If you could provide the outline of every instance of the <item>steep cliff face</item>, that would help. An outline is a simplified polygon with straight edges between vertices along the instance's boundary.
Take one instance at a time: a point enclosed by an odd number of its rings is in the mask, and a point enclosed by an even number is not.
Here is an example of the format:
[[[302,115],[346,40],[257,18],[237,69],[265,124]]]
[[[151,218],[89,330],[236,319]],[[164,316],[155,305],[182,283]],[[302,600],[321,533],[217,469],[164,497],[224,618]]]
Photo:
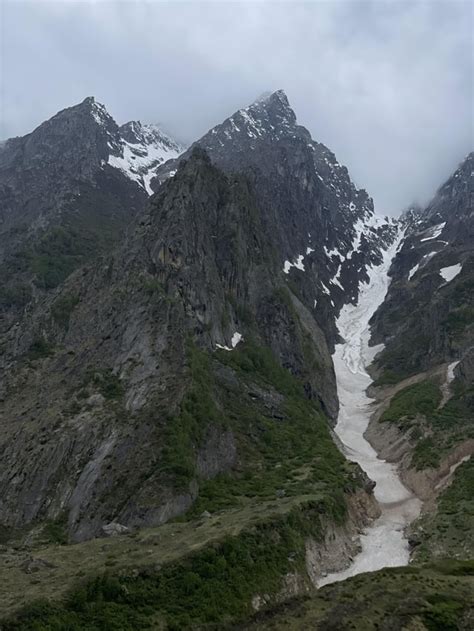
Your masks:
[[[277,490],[286,496],[321,487],[327,514],[344,512],[344,493],[368,485],[357,468],[346,463],[329,436],[326,415],[335,416],[337,403],[333,369],[326,341],[311,311],[289,286],[279,258],[277,229],[267,233],[252,183],[242,176],[227,176],[211,164],[205,153],[197,149],[153,198],[132,234],[115,254],[73,274],[54,294],[45,297],[4,339],[2,401],[0,522],[10,528],[52,520],[64,522],[72,539],[81,540],[101,533],[103,526],[112,521],[131,526],[157,525],[192,508],[238,504],[243,496],[274,497]],[[227,472],[227,482],[215,487],[210,481]],[[247,473],[259,470],[258,481]]]
[[[308,130],[298,124],[284,92],[280,90],[263,98],[246,108],[240,110],[212,129],[183,154],[184,159],[195,146],[204,148],[213,162],[225,171],[245,173],[253,184],[261,211],[263,227],[267,233],[274,233],[274,240],[282,269],[308,309],[312,310],[320,326],[325,331],[331,348],[337,336],[334,324],[334,316],[346,301],[356,301],[360,281],[367,280],[367,266],[381,262],[381,251],[394,240],[396,229],[396,221],[375,217],[372,200],[365,191],[357,189],[351,180],[347,170],[327,147],[313,140]],[[166,163],[157,169],[157,176],[151,183],[155,188],[173,174],[180,159]]]

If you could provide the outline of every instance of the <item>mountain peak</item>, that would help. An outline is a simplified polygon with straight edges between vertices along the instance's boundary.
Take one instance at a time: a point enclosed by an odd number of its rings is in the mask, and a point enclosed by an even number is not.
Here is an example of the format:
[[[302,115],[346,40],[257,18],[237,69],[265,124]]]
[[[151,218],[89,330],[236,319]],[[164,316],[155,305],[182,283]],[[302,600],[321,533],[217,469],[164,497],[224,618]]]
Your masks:
[[[260,117],[264,113],[271,118],[274,118],[277,124],[285,123],[291,125],[296,125],[296,116],[290,105],[284,90],[281,89],[270,93],[265,93],[261,96],[249,106],[238,112],[249,112]]]
[[[254,104],[261,103],[273,103],[278,102],[283,104],[289,107],[289,102],[286,93],[282,88],[273,92],[271,91],[267,91],[261,94],[254,102]]]

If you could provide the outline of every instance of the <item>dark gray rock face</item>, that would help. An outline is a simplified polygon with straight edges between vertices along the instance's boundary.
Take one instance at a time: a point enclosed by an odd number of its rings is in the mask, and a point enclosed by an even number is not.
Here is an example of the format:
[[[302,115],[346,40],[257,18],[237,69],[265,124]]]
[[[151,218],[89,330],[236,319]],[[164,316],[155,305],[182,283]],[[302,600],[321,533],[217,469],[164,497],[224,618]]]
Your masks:
[[[77,271],[53,295],[47,296],[6,338],[1,370],[9,377],[2,382],[2,421],[0,481],[0,520],[4,525],[15,527],[36,520],[67,514],[70,536],[77,541],[102,533],[103,525],[114,521],[128,527],[158,524],[188,510],[199,490],[195,480],[177,490],[173,479],[159,465],[169,426],[190,386],[188,340],[211,357],[219,345],[231,348],[236,333],[272,349],[275,357],[303,382],[307,397],[317,400],[329,416],[336,416],[337,398],[331,359],[325,338],[312,313],[288,287],[272,236],[263,227],[252,185],[244,176],[227,176],[212,165],[204,152],[197,150],[180,168],[177,174],[160,188],[124,245],[112,256],[103,259],[100,264]],[[240,454],[231,430],[212,424],[194,453],[197,476],[204,480],[239,465]],[[286,416],[279,398],[255,382],[246,396],[281,421]],[[214,371],[216,402],[235,376],[217,362]],[[57,305],[68,309],[67,319]]]
[[[63,110],[25,137],[9,139],[0,149],[0,220],[3,256],[15,245],[15,237],[21,230],[22,225],[30,231],[36,231],[57,221],[65,203],[81,193],[81,184],[93,184],[100,169],[107,163],[110,151],[108,144],[109,138],[118,138],[119,127],[102,106],[89,97],[79,105]]]
[[[6,328],[19,311],[41,292],[55,287],[79,265],[108,250],[120,240],[133,218],[143,207],[148,197],[146,179],[149,168],[178,153],[181,149],[155,126],[144,126],[137,122],[130,122],[120,128],[102,105],[90,97],[78,105],[63,110],[26,136],[7,140],[0,148],[0,273],[5,280],[0,291],[0,328]]]
[[[471,153],[440,189],[425,209],[408,212],[401,220],[406,226],[406,234],[401,247],[394,260],[390,272],[392,282],[385,300],[373,318],[372,325],[374,343],[385,342],[386,348],[378,359],[378,366],[393,373],[393,378],[407,376],[443,362],[461,359],[474,340],[474,153]]]
[[[381,250],[393,241],[397,229],[395,221],[378,219],[374,215],[373,203],[366,191],[357,189],[351,181],[346,167],[342,166],[331,151],[322,144],[312,140],[310,133],[296,122],[296,117],[283,91],[278,91],[240,110],[221,124],[213,128],[177,160],[167,162],[157,170],[157,178],[151,184],[155,189],[174,172],[180,159],[185,159],[195,146],[204,147],[212,162],[227,172],[244,173],[252,184],[258,199],[264,230],[273,237],[281,269],[286,269],[289,283],[294,286],[306,307],[314,311],[317,321],[326,334],[331,347],[337,335],[334,324],[334,316],[347,300],[357,301],[359,282],[366,279],[367,265],[381,263]]]

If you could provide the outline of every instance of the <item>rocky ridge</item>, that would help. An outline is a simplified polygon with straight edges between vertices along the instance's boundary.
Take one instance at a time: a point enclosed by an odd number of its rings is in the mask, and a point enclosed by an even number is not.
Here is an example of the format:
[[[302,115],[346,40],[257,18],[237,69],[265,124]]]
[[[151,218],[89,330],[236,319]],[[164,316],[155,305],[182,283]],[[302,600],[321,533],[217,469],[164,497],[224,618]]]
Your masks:
[[[159,167],[151,186],[155,189],[175,171],[180,159],[185,159],[196,146],[203,148],[213,163],[226,172],[240,172],[245,174],[253,184],[261,210],[264,229],[270,232],[280,227],[275,237],[281,268],[298,290],[305,304],[314,311],[319,324],[326,334],[331,348],[337,336],[334,324],[335,315],[347,300],[356,301],[360,282],[368,280],[367,272],[368,266],[381,263],[381,253],[395,238],[397,231],[396,220],[378,217],[374,212],[373,202],[364,189],[357,189],[351,180],[346,167],[340,164],[333,153],[321,143],[314,141],[306,128],[300,126],[284,92],[279,90],[238,111],[199,139],[178,159],[169,161]]]

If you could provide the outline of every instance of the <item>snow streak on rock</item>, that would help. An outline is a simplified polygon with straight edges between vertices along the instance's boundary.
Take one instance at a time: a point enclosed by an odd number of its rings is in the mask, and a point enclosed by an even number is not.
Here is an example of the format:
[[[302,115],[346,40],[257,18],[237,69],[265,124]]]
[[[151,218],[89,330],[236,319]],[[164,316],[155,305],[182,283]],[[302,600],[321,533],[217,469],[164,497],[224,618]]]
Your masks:
[[[369,320],[384,298],[389,284],[388,268],[400,242],[399,237],[384,254],[382,264],[368,270],[369,282],[361,286],[357,305],[348,304],[343,307],[337,321],[338,329],[345,342],[337,346],[333,356],[340,404],[340,410],[335,430],[341,441],[347,458],[358,463],[376,484],[375,496],[380,505],[382,514],[361,536],[362,550],[355,558],[351,566],[343,571],[331,574],[322,579],[319,586],[338,581],[363,572],[377,570],[384,567],[406,565],[409,560],[408,543],[404,535],[404,529],[419,513],[421,504],[400,481],[395,466],[378,458],[375,451],[364,437],[372,410],[370,406],[373,400],[366,396],[366,390],[372,381],[366,370],[375,355],[383,346],[369,347],[370,330]]]

